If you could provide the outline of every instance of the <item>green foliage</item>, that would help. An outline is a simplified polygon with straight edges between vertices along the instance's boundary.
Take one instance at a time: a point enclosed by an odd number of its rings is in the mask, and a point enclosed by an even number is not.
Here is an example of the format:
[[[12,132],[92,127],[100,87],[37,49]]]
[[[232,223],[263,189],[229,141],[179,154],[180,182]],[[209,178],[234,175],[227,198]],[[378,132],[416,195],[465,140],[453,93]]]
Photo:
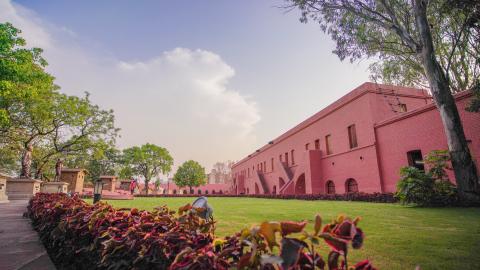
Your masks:
[[[409,86],[429,87],[422,61],[420,51],[422,42],[413,7],[415,1],[353,1],[331,0],[286,0],[300,9],[302,13],[301,22],[312,20],[318,22],[324,31],[328,33],[336,43],[336,48],[334,52],[342,60],[348,58],[352,61],[362,60],[366,57],[376,59],[370,67],[373,79],[386,83]],[[464,0],[437,0],[427,2],[427,16],[430,27],[435,55],[447,77],[453,92],[471,89],[480,75],[480,63],[477,58],[480,51],[480,3],[474,1]]]
[[[434,179],[439,180],[449,180],[446,170],[451,170],[450,165],[450,155],[448,150],[433,150],[426,156],[424,162],[428,169],[429,173]]]
[[[433,189],[434,185],[434,179],[422,171],[416,168],[412,167],[403,167],[400,171],[400,180],[397,184],[397,191],[396,195],[401,202],[405,204],[417,204],[423,206],[431,205],[429,204],[433,201],[434,195]]]
[[[444,206],[456,204],[458,202],[456,186],[452,184],[448,178],[446,171],[449,167],[448,163],[450,160],[448,151],[444,150],[436,150],[429,153],[425,159],[425,162],[430,171],[425,172],[413,167],[405,167],[401,168],[400,173],[401,178],[397,184],[397,191],[395,195],[403,204],[416,204],[420,206]]]
[[[467,111],[474,112],[480,112],[480,78],[476,83],[474,87],[472,88],[473,96],[473,97],[470,103],[467,108]]]
[[[119,130],[114,127],[114,120],[113,111],[106,111],[91,103],[88,92],[84,97],[69,96],[58,92],[59,87],[54,84],[54,78],[43,70],[47,64],[41,55],[42,50],[38,48],[27,49],[25,40],[18,36],[21,32],[9,23],[0,24],[0,147],[9,151],[8,155],[0,155],[0,164],[7,164],[11,168],[19,166],[18,162],[12,162],[10,157],[16,155],[18,161],[25,152],[31,152],[32,168],[22,167],[22,174],[31,175],[30,169],[34,169],[35,177],[40,178],[51,176],[54,163],[58,158],[67,159],[76,159],[80,156],[90,156],[102,143],[113,144]]]
[[[169,173],[173,164],[173,159],[170,155],[167,149],[160,147],[156,145],[147,143],[147,144],[140,146],[135,146],[130,148],[124,149],[121,160],[122,164],[122,168],[120,174],[123,177],[127,177],[129,178],[134,175],[143,176],[147,188],[148,184],[152,178],[157,176],[161,173]],[[148,194],[148,187],[146,191]]]
[[[188,186],[189,187],[197,187],[206,184],[206,179],[205,168],[201,166],[198,162],[192,160],[188,160],[181,165],[177,170],[174,176],[173,180],[177,186],[182,187]]]

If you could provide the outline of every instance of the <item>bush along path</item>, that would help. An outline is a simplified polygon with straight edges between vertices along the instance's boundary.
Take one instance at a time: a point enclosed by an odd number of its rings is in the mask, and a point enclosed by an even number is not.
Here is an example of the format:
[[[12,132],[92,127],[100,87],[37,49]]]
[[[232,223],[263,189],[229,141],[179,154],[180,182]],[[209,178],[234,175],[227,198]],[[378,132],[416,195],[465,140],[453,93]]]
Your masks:
[[[64,194],[45,194],[39,193],[30,200],[25,215],[31,219],[34,227],[38,232],[52,259],[60,269],[245,269],[339,269],[371,270],[375,269],[367,259],[352,265],[347,259],[349,248],[357,249],[362,246],[364,235],[361,229],[357,227],[360,218],[351,219],[342,215],[323,227],[320,215],[315,216],[313,232],[305,231],[306,222],[264,222],[258,226],[243,230],[235,235],[219,239],[214,237],[215,221],[202,219],[195,214],[203,211],[188,204],[173,212],[164,205],[151,212],[134,209],[116,209],[106,203],[89,204],[77,197],[70,197]],[[331,252],[324,258],[318,252],[318,247],[326,244]]]

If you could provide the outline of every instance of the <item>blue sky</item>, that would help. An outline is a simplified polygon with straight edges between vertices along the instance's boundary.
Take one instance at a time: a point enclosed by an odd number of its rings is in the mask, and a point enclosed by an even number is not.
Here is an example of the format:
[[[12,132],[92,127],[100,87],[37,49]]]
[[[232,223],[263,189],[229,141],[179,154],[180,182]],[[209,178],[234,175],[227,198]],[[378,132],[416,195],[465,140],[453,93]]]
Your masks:
[[[282,1],[76,1],[16,1],[0,0],[0,21],[10,21],[23,30],[28,43],[45,48],[45,55],[50,64],[49,69],[65,93],[80,94],[84,91],[90,91],[93,101],[105,108],[113,108],[117,116],[117,125],[122,129],[119,148],[149,142],[164,146],[172,152],[176,165],[188,159],[196,159],[209,169],[216,160],[238,160],[327,105],[368,79],[367,63],[342,62],[332,53],[333,43],[314,23],[300,24],[297,11],[288,12],[275,6],[283,5]]]

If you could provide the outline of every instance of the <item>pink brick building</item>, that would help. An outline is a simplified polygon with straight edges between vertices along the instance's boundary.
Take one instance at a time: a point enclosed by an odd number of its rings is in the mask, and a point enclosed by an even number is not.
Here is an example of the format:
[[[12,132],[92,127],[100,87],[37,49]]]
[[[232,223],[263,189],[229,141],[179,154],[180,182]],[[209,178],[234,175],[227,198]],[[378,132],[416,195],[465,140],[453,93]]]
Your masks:
[[[364,83],[332,104],[278,137],[233,165],[233,181],[232,192],[239,194],[342,194],[348,192],[394,192],[399,178],[400,167],[411,165],[423,168],[422,157],[433,150],[447,149],[447,143],[439,113],[432,101],[431,97],[425,90],[369,83]],[[480,114],[467,112],[464,109],[471,96],[468,91],[455,96],[470,148],[476,161],[480,159]]]

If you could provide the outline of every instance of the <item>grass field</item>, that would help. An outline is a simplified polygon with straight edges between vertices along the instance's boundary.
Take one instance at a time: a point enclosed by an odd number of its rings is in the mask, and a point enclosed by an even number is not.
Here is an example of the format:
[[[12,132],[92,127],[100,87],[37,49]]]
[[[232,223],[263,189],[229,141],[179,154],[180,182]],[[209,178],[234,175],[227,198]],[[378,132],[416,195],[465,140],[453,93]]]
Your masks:
[[[383,204],[356,202],[280,200],[247,198],[209,198],[209,202],[214,209],[214,217],[218,221],[216,235],[221,236],[237,232],[243,228],[265,221],[274,221],[291,220],[296,221],[309,220],[311,224],[315,213],[321,214],[325,223],[341,213],[354,217],[359,215],[363,218],[359,225],[366,234],[365,246],[360,250],[352,250],[350,254],[350,261],[357,261],[364,258],[372,260],[379,269],[414,269],[415,265],[420,265],[422,269],[480,269],[480,208],[423,208],[407,207],[395,204]],[[132,207],[149,210],[156,206],[165,204],[176,210],[180,206],[192,201],[194,198],[137,198],[132,201],[107,201],[117,207]],[[321,253],[326,254],[326,249],[322,249]]]

